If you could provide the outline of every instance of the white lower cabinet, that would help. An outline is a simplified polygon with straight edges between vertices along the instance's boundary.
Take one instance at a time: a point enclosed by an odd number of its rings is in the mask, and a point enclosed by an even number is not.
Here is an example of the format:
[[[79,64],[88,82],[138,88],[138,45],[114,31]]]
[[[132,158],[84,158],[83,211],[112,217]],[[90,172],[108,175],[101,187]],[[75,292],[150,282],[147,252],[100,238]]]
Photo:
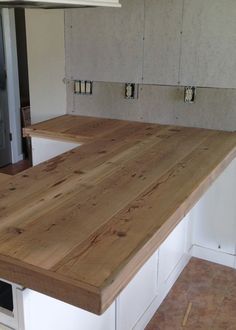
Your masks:
[[[194,247],[193,252],[196,256],[213,261],[225,264],[232,267],[234,263],[234,257],[236,250],[236,168],[236,161],[235,159],[217,179],[191,211],[190,215],[193,222],[193,241]]]
[[[158,253],[155,253],[145,264],[132,280],[122,292],[117,299],[117,330],[128,330],[133,329],[136,324],[148,308],[154,299],[157,294],[157,279]]]
[[[33,166],[37,165],[61,154],[71,150],[81,145],[81,144],[74,142],[66,141],[62,141],[37,137],[33,137],[31,138],[32,144],[32,154]]]
[[[174,272],[178,265],[181,261],[188,253],[188,243],[189,239],[187,234],[188,234],[189,217],[187,215],[176,227],[167,238],[160,247],[159,251],[159,255],[158,288],[158,292],[161,288],[169,279]]]
[[[23,294],[24,308],[25,330],[115,330],[115,303],[113,303],[103,315],[99,316],[88,312],[47,296],[34,291],[26,289]]]

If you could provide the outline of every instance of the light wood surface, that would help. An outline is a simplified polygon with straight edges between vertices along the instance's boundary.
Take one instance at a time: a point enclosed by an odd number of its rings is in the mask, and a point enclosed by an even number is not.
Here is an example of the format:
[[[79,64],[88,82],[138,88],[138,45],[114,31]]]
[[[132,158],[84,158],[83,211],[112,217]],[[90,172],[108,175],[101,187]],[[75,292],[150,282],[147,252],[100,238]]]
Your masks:
[[[10,178],[11,178],[11,176],[4,173],[0,173],[0,184],[1,184]]]
[[[232,160],[236,154],[236,133],[223,132],[200,129],[168,126],[91,118],[65,116],[28,128],[27,134],[39,134],[59,138],[75,135],[75,139],[86,136],[87,142],[80,147],[26,171],[0,187],[0,277],[4,278],[100,315],[111,304],[120,292],[198,200],[216,178]]]
[[[91,139],[106,134],[110,131],[112,131],[116,128],[127,124],[123,121],[100,118],[87,117],[68,115],[64,115],[59,117],[42,122],[23,129],[24,136],[34,136],[57,139],[60,140],[66,140],[80,142],[86,142]]]

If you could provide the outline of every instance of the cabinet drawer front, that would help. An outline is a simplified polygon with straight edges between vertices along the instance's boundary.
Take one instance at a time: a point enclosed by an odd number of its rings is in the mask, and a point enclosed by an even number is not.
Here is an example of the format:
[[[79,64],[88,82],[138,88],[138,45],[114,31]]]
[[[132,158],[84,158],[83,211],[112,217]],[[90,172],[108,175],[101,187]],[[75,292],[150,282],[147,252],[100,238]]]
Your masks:
[[[146,263],[122,292],[117,300],[117,330],[128,330],[132,329],[143,314],[149,306],[155,297],[157,293],[157,261],[158,255],[156,252]]]
[[[187,227],[188,217],[185,217],[177,226],[173,231],[162,244],[159,250],[159,260],[158,283],[158,288],[165,283],[180,261],[183,256],[185,255],[186,251],[186,245]]]

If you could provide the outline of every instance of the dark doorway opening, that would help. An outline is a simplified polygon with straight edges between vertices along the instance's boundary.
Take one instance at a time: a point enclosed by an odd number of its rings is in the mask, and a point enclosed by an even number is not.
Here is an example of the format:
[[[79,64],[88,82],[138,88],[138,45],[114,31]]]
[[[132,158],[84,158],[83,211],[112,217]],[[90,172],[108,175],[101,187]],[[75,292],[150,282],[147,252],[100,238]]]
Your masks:
[[[19,81],[20,91],[20,95],[21,107],[25,107],[30,106],[29,88],[28,69],[27,46],[26,33],[25,14],[25,10],[23,9],[15,9],[15,15],[16,37],[17,46],[18,64]]]
[[[23,9],[15,9],[15,15],[16,37],[17,48],[18,66],[19,82],[20,92],[21,114],[21,124],[22,128],[23,128],[31,124],[30,107],[29,83],[28,70],[27,44],[26,30],[25,10]],[[22,135],[23,151],[25,158],[31,160],[31,147],[29,138],[24,138]]]

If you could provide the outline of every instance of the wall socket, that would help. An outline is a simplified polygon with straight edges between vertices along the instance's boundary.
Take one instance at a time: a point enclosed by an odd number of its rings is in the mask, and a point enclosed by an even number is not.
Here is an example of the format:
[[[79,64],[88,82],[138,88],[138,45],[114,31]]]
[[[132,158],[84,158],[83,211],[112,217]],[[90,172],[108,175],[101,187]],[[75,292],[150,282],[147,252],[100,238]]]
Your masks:
[[[126,83],[125,86],[125,98],[128,99],[138,99],[139,89],[139,85],[134,83]]]
[[[184,89],[184,102],[187,103],[195,103],[196,99],[196,87],[188,86],[187,85]]]
[[[88,95],[92,95],[93,88],[93,84],[92,81],[88,81],[78,80],[79,81],[74,81],[74,92],[75,94]]]

